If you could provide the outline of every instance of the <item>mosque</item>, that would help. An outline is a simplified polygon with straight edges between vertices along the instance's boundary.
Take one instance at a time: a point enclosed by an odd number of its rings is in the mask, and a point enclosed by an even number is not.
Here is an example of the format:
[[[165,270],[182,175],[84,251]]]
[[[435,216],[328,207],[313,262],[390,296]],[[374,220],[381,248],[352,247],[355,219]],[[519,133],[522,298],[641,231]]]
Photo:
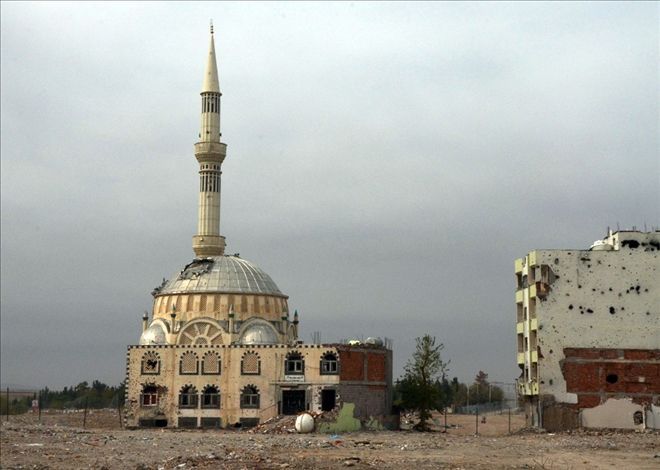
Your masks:
[[[128,346],[126,369],[126,397],[125,422],[128,427],[165,427],[214,428],[240,425],[247,428],[281,414],[296,414],[302,411],[328,411],[352,403],[355,418],[378,418],[390,415],[392,380],[392,351],[379,338],[370,338],[364,342],[352,341],[347,344],[304,344],[298,337],[299,318],[297,312],[290,316],[287,297],[270,277],[256,265],[238,255],[225,255],[225,238],[220,234],[221,168],[227,153],[227,145],[221,141],[220,120],[221,97],[212,27],[201,94],[201,122],[198,142],[193,145],[199,168],[199,193],[197,233],[191,241],[195,257],[170,279],[153,290],[154,301],[151,316],[144,314],[139,344]]]

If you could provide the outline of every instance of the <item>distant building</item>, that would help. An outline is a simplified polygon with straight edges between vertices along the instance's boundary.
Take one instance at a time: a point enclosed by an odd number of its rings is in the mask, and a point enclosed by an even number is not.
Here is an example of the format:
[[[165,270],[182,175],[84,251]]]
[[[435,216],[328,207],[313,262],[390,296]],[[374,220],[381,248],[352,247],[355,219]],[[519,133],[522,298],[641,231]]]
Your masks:
[[[521,373],[518,383],[519,396],[524,402],[529,424],[551,430],[569,429],[577,427],[644,428],[660,428],[660,232],[610,231],[604,239],[595,242],[589,250],[536,250],[515,261],[517,326],[517,360]]]
[[[193,238],[194,259],[170,280],[164,282],[152,292],[154,299],[151,317],[145,314],[139,345],[128,346],[127,371],[126,421],[129,426],[218,427],[239,424],[250,426],[279,414],[293,414],[306,410],[322,411],[352,403],[356,417],[378,417],[390,414],[392,377],[392,350],[377,337],[355,345],[333,344],[303,344],[298,337],[299,315],[289,315],[288,298],[262,269],[237,255],[225,255],[225,239],[220,233],[220,191],[221,167],[226,155],[226,144],[221,142],[220,123],[220,91],[212,30],[201,96],[201,121],[200,140],[194,146],[200,174],[197,234]]]

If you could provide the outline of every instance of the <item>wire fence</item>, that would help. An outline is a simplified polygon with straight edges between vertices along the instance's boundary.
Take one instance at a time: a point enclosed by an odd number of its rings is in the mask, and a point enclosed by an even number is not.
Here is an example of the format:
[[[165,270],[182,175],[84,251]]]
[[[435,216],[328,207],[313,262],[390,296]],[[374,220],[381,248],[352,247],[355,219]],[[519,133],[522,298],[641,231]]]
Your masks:
[[[93,394],[75,397],[70,400],[53,399],[48,397],[48,392],[29,390],[14,390],[7,388],[0,393],[0,415],[4,421],[12,421],[44,423],[54,420],[61,424],[86,428],[91,422],[96,427],[123,427],[123,392],[117,392],[109,396],[100,397]]]

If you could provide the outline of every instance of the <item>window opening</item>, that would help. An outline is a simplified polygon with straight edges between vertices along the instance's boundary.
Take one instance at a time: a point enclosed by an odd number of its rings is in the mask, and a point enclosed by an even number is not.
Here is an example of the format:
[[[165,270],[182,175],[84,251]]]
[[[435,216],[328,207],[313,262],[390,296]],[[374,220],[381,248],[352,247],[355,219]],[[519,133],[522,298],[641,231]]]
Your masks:
[[[212,385],[207,385],[202,392],[202,408],[220,408],[220,395],[219,391],[217,387]]]
[[[259,396],[259,392],[256,386],[252,385],[247,385],[249,386],[244,387],[241,395],[241,402],[240,404],[241,408],[259,408],[260,397]]]
[[[182,408],[197,408],[198,398],[197,391],[195,387],[191,385],[185,385],[181,390],[179,396],[179,406]]]

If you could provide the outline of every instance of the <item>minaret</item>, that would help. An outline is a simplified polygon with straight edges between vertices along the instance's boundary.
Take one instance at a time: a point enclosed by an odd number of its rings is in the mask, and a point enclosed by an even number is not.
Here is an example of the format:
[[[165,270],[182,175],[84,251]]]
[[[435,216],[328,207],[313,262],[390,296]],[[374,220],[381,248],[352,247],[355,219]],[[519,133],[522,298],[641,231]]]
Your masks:
[[[225,239],[220,234],[220,190],[221,166],[226,154],[226,144],[220,142],[220,92],[214,43],[213,28],[211,23],[209,49],[201,94],[201,122],[199,140],[194,146],[195,156],[199,164],[200,185],[199,189],[198,222],[197,234],[193,236],[193,249],[197,258],[224,255]]]

